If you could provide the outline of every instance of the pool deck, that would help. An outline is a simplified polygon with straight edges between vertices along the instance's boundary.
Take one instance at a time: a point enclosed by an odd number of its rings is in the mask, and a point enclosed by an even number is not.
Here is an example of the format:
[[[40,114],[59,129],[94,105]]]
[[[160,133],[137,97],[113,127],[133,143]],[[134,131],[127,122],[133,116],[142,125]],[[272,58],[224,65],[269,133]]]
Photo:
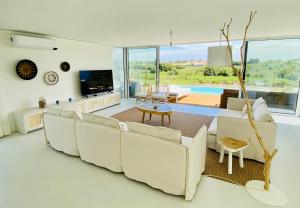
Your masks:
[[[206,94],[190,94],[188,95],[183,97],[179,99],[178,103],[185,104],[190,104],[197,105],[208,106],[219,107],[220,105],[220,95]]]

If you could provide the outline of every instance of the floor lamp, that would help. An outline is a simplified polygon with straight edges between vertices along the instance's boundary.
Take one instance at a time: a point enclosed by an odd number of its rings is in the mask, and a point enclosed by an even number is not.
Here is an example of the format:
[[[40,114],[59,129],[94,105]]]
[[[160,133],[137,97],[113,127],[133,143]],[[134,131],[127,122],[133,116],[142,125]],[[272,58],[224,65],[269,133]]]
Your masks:
[[[208,66],[227,66],[231,67],[237,76],[242,91],[244,95],[245,103],[247,106],[248,119],[260,145],[264,152],[264,157],[265,161],[264,168],[264,175],[265,181],[253,180],[247,182],[246,187],[247,192],[254,198],[259,201],[265,204],[272,206],[282,206],[287,204],[288,200],[285,194],[277,187],[270,183],[270,174],[271,162],[278,150],[274,149],[270,154],[264,143],[264,139],[261,135],[259,130],[256,127],[252,112],[252,108],[250,104],[243,78],[243,74],[246,61],[244,58],[245,47],[247,31],[256,13],[256,11],[251,12],[248,24],[246,26],[242,45],[240,49],[241,59],[241,68],[237,68],[233,63],[232,47],[230,46],[229,35],[229,30],[232,20],[232,18],[228,25],[226,22],[220,30],[221,34],[225,37],[227,44],[226,46],[221,46],[221,35],[220,38],[220,46],[208,47]]]

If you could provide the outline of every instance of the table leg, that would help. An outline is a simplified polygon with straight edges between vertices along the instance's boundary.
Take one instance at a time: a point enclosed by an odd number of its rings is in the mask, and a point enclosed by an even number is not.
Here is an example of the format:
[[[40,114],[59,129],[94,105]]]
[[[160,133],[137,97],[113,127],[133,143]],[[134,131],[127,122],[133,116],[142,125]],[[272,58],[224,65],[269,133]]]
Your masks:
[[[161,118],[162,119],[161,122],[162,126],[164,126],[164,115],[162,115]]]
[[[149,119],[150,121],[152,118],[152,114],[150,112]]]
[[[143,112],[142,119],[142,123],[144,123],[145,117],[145,112]]]
[[[239,153],[239,164],[242,169],[244,167],[243,160],[243,151],[242,149]]]
[[[224,155],[224,149],[221,145],[221,151],[219,161],[219,163],[223,163]]]
[[[171,115],[168,115],[168,118],[170,124],[171,122]]]
[[[232,153],[233,152],[229,151],[228,160],[228,174],[232,174]]]

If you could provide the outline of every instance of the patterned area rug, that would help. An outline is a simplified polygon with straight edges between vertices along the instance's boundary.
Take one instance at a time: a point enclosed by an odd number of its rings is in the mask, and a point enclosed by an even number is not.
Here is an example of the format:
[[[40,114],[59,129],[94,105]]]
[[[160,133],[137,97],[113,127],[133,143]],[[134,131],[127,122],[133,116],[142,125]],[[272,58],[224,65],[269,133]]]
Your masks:
[[[224,157],[224,161],[221,165],[218,161],[219,159],[219,153],[214,150],[207,148],[206,163],[206,170],[203,174],[211,177],[225,181],[241,185],[245,185],[249,180],[263,180],[263,164],[254,160],[244,159],[244,168],[240,168],[239,165],[238,157],[233,157],[233,163],[232,168],[233,174],[231,175],[227,174],[227,164],[228,159],[226,154]],[[182,131],[182,135],[190,137],[194,137],[199,129],[203,125],[209,126],[213,119],[213,117],[209,116],[205,116],[185,113],[179,112],[173,112],[171,119],[171,123],[168,123],[167,116],[165,119],[165,127],[166,127]],[[135,107],[112,116],[112,117],[124,122],[124,121],[128,121],[142,123],[142,113]],[[145,124],[153,126],[161,126],[161,117],[156,115],[152,115],[151,121],[149,121],[149,115],[146,115]]]

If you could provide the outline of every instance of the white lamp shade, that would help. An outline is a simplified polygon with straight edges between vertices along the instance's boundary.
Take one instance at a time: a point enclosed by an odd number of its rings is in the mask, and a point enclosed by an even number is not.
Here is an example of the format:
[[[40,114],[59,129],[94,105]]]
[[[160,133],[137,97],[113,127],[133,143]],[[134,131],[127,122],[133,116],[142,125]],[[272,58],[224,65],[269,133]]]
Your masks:
[[[208,54],[207,65],[210,66],[230,66],[231,64],[231,59],[230,54],[228,48],[228,46],[214,46],[208,48]],[[232,48],[230,45],[230,50],[232,50]]]

